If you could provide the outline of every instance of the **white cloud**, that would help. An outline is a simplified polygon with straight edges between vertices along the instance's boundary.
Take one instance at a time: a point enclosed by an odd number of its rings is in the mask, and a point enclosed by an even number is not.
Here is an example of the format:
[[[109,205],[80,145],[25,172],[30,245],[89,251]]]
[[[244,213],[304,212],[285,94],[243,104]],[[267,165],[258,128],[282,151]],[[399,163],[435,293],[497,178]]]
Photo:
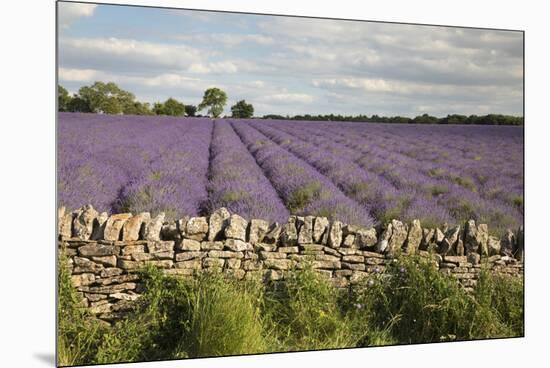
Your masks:
[[[265,102],[288,103],[297,103],[308,104],[314,102],[314,97],[310,95],[301,93],[277,93],[275,94],[267,95],[259,97],[258,100]]]
[[[60,67],[58,71],[58,76],[61,81],[78,82],[88,82],[98,80],[101,76],[102,73],[96,70],[90,69],[80,69],[66,68]]]
[[[58,21],[61,28],[64,29],[68,28],[73,22],[79,18],[84,17],[89,17],[93,15],[98,5],[93,4],[74,3],[58,2]]]
[[[123,70],[141,68],[152,70],[157,67],[176,69],[187,69],[190,65],[207,57],[207,53],[185,45],[176,45],[110,37],[112,38],[66,38],[61,40],[60,45],[62,63],[71,64],[80,67],[85,66],[98,69],[107,68],[119,68]]]

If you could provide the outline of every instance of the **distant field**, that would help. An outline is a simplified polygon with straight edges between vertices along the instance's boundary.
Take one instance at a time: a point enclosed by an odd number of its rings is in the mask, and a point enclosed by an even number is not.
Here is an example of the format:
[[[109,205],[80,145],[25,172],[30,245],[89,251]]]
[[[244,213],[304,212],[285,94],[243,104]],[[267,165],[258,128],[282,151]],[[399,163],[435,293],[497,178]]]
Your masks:
[[[366,226],[396,218],[407,220],[418,218],[426,226],[460,223],[470,218],[487,223],[496,231],[517,227],[523,222],[523,127],[391,124],[257,120],[214,120],[203,118],[183,118],[60,113],[58,131],[58,203],[73,209],[89,203],[101,211],[164,212],[171,218],[204,214],[221,206],[247,217],[284,221],[290,213],[318,215]]]

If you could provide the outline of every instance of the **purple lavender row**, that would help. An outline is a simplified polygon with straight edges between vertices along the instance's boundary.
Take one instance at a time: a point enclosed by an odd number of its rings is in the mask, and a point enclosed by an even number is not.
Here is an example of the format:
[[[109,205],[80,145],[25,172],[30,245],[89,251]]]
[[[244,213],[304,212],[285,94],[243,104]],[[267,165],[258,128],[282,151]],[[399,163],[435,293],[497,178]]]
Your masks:
[[[437,199],[437,203],[447,208],[456,221],[462,221],[468,217],[487,222],[500,230],[510,227],[520,226],[523,216],[515,207],[502,203],[481,198],[479,194],[454,183],[445,183],[440,186],[433,186],[433,180],[425,176],[415,174],[415,170],[420,173],[424,164],[420,164],[415,168],[407,167],[404,158],[392,162],[385,159],[385,155],[381,154],[371,147],[366,153],[364,141],[356,141],[357,137],[352,136],[348,131],[338,131],[334,128],[320,129],[316,126],[314,130],[310,128],[310,135],[325,135],[333,141],[335,133],[344,136],[343,140],[349,144],[356,150],[362,153],[363,157],[358,162],[361,166],[366,166],[375,171],[380,170],[388,177],[396,179],[396,183],[403,191],[407,186],[418,189],[431,181],[427,186],[432,188]],[[423,217],[417,215],[429,211],[434,207],[429,197],[410,196],[405,194],[403,198],[406,202],[408,197],[414,200],[401,215],[407,217]],[[443,216],[440,212],[437,217]],[[355,141],[355,145],[351,143]]]
[[[372,226],[373,220],[365,209],[343,194],[331,181],[305,162],[277,145],[257,130],[242,121],[232,121],[232,125],[243,142],[254,157],[284,201],[286,206],[292,214],[322,216],[352,224],[364,226]]]
[[[148,166],[151,159],[161,154],[156,146],[149,144],[155,136],[162,141],[166,138],[174,136],[179,126],[171,123],[175,119],[145,117],[68,113],[59,113],[58,128],[58,195],[60,204],[69,208],[79,208],[84,203],[93,203],[99,210],[111,212],[116,210],[119,194],[127,183],[139,176]],[[179,125],[184,124],[178,120]]]
[[[299,127],[284,126],[273,124],[266,124],[267,126],[258,123],[259,129],[267,133],[283,146],[309,162],[340,185],[347,194],[365,206],[369,208],[371,215],[378,221],[383,223],[397,217],[407,216],[406,220],[417,218],[427,224],[437,224],[455,221],[446,209],[440,206],[434,201],[424,198],[411,187],[401,191],[389,181],[378,175],[363,168],[355,163],[353,159],[358,159],[357,151],[350,149],[344,145],[325,139],[313,133]],[[280,131],[278,133],[273,130],[275,125]],[[282,133],[287,130],[290,134]]]
[[[519,200],[522,205],[523,185],[523,163],[521,138],[511,134],[522,132],[516,127],[500,127],[506,134],[494,127],[467,127],[468,134],[463,137],[456,134],[451,135],[439,134],[437,141],[444,147],[450,146],[458,141],[462,147],[459,153],[453,153],[451,149],[441,151],[437,149],[438,154],[431,157],[431,162],[421,154],[431,148],[435,139],[426,138],[426,134],[415,135],[414,131],[405,131],[409,135],[403,136],[396,134],[395,139],[400,141],[398,146],[390,151],[385,150],[384,157],[395,160],[400,167],[410,167],[421,170],[426,175],[461,185],[467,189],[477,192],[485,199],[499,201],[507,205],[517,205]],[[366,135],[358,135],[363,138],[374,138],[375,146],[384,147],[383,137],[372,137],[372,134]],[[345,136],[344,140],[351,143],[356,136]],[[433,129],[449,128],[456,129],[456,127],[434,127]],[[395,141],[389,141],[387,145],[394,146]],[[480,147],[490,147],[482,152]],[[404,176],[396,175],[396,181]],[[422,139],[427,139],[426,144],[422,144]],[[498,139],[493,139],[493,132]],[[422,165],[417,164],[422,160]],[[401,154],[404,150],[406,155]]]
[[[209,150],[213,126],[212,119],[187,119],[184,124],[177,125],[178,130],[173,136],[163,141],[159,137],[148,143],[161,148],[161,154],[151,161],[148,166],[137,179],[131,181],[123,190],[120,196],[120,210],[130,212],[165,212],[167,219],[175,219],[185,216],[195,216],[207,212],[208,193],[206,189],[209,164]]]
[[[285,222],[290,214],[281,199],[252,156],[228,122],[223,120],[215,120],[211,150],[211,159],[208,188],[209,194],[209,212],[222,207],[226,207],[232,212],[250,218],[258,218],[272,221]]]

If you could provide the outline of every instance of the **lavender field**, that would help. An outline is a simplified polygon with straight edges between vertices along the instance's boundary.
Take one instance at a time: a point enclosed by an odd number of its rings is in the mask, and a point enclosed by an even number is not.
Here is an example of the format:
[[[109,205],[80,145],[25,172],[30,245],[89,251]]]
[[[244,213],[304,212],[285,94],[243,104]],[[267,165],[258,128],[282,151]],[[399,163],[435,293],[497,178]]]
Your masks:
[[[368,226],[397,218],[404,220],[419,219],[425,226],[461,223],[471,218],[486,223],[497,231],[518,227],[523,221],[523,128],[507,126],[428,125],[219,119],[60,113],[58,129],[58,204],[73,209],[89,203],[101,211],[116,212],[164,211],[169,218],[205,214],[221,206],[248,218],[261,218],[274,221],[286,221],[290,213],[324,216],[354,224]]]

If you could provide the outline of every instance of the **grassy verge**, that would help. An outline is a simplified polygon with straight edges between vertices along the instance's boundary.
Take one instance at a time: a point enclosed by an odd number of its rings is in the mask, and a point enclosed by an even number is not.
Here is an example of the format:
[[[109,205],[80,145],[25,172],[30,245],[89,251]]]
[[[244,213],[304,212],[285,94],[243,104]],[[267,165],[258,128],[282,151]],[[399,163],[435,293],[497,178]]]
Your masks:
[[[182,279],[166,276],[154,268],[145,269],[142,276],[146,290],[133,311],[124,319],[109,327],[94,319],[80,306],[79,296],[72,286],[65,259],[61,257],[59,284],[59,319],[58,342],[59,364],[66,365],[138,361],[305,350],[462,340],[523,335],[523,286],[521,281],[483,271],[473,293],[466,293],[451,277],[441,274],[429,261],[409,256],[393,262],[384,273],[374,275],[348,290],[336,289],[322,276],[309,268],[291,271],[285,281],[265,284],[259,281],[240,281],[218,272],[206,272],[192,279]]]

